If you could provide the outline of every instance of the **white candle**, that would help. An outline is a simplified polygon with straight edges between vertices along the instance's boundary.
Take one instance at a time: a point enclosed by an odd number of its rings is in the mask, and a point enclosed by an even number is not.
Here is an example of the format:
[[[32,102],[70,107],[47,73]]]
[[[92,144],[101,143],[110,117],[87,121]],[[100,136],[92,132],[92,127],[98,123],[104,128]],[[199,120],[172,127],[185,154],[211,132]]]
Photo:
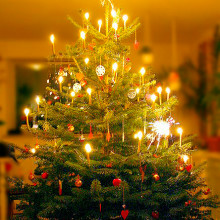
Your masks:
[[[26,109],[25,107],[24,112],[26,116],[26,122],[28,129],[30,129],[29,122],[29,115],[30,111],[27,107]]]
[[[170,88],[168,87],[166,88],[167,98],[167,102],[169,100],[170,90]]]
[[[91,93],[92,91],[90,87],[89,89],[88,87],[87,92],[89,95],[89,104],[91,105],[92,104]]]
[[[35,100],[36,100],[37,105],[37,109],[39,113],[39,108],[40,98],[38,95]]]
[[[126,15],[123,16],[124,24],[124,29],[126,29],[126,23],[128,19],[128,16]]]
[[[91,146],[89,145],[91,144],[86,144],[85,147],[85,149],[87,153],[87,158],[89,166],[90,166],[90,153],[92,150]]]
[[[50,36],[50,40],[52,44],[52,52],[54,56],[55,54],[55,49],[54,44],[55,38],[53,34]]]
[[[102,22],[101,18],[99,21],[98,19],[99,31],[100,33],[101,30]]]
[[[177,130],[178,134],[179,132],[180,138],[180,144],[179,144],[181,148],[182,142],[182,137],[183,129],[179,127]]]
[[[162,87],[158,87],[157,92],[159,93],[159,97],[160,105],[162,104],[162,99],[161,95],[162,91]]]

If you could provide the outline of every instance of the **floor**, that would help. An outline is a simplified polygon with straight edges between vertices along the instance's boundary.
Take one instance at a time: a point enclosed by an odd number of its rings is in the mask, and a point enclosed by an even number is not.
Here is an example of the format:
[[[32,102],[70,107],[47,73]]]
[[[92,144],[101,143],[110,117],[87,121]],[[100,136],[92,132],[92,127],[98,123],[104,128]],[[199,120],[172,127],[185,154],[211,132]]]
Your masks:
[[[220,179],[220,153],[216,153],[209,152],[205,150],[198,150],[197,152],[193,153],[193,162],[196,166],[197,165],[204,161],[207,161],[207,166],[205,170],[204,175],[207,179],[207,181],[208,185],[211,190],[212,193],[217,194],[220,196],[220,183],[219,185]],[[4,137],[3,140],[10,143],[14,143],[19,146],[23,149],[25,144],[27,144],[33,146],[36,144],[36,138],[32,136],[32,135],[28,133],[25,133],[21,135],[13,135]],[[33,172],[35,165],[33,160],[31,159],[25,161],[21,161],[20,163],[16,169],[15,174],[20,177],[24,179],[27,182],[29,182],[28,176],[30,172]],[[220,208],[216,210],[213,210],[213,218],[217,220],[219,219],[220,220]],[[40,139],[39,141],[39,145],[41,143]]]

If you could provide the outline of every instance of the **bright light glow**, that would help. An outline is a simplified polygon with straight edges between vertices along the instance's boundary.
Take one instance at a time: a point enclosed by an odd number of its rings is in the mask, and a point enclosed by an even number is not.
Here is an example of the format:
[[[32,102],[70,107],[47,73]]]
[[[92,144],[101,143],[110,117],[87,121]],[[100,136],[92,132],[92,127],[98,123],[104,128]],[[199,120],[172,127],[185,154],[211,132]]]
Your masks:
[[[179,127],[177,130],[177,131],[181,136],[183,132],[183,129]]]
[[[157,98],[158,97],[154,94],[151,95],[151,99],[154,103],[155,101]]]
[[[123,19],[125,23],[128,19],[128,16],[126,15],[125,16],[124,14]]]
[[[118,29],[118,25],[115,21],[112,25],[113,29],[115,29],[115,31]]]
[[[71,93],[72,98],[73,97],[75,96],[75,92],[73,90]]]
[[[34,148],[33,148],[29,151],[31,151],[31,153],[35,154],[36,153],[36,149]]]
[[[31,111],[27,108],[25,108],[24,111],[25,115],[28,116],[30,112]]]
[[[117,62],[116,64],[115,62],[112,66],[112,68],[115,72],[117,70],[118,66]]]
[[[157,90],[157,91],[160,95],[162,92],[162,87],[158,87]]]
[[[170,94],[171,91],[169,87],[166,88],[166,93]]]
[[[87,91],[87,92],[90,96],[92,91],[91,89],[92,88],[88,88]]]
[[[140,90],[139,88],[136,88],[136,93],[139,94]]]
[[[50,40],[52,44],[54,44],[55,38],[53,34],[51,35],[50,36]]]
[[[189,156],[187,155],[182,155],[181,157],[183,160],[185,164],[189,159]]]
[[[84,41],[86,36],[86,35],[87,34],[83,31],[80,32],[80,36]]]
[[[155,121],[152,125],[152,131],[156,133],[161,136],[168,136],[170,133],[170,124],[168,122],[160,120],[161,121]]]
[[[117,13],[114,9],[112,9],[111,14],[113,18],[116,17]]]
[[[62,76],[59,76],[58,80],[60,84],[61,83],[62,83],[64,79]]]
[[[90,145],[91,144],[86,144],[85,147],[86,152],[89,153],[93,150],[92,149]]]
[[[142,76],[146,73],[146,71],[144,67],[142,68],[141,68],[140,72]]]
[[[35,99],[37,104],[39,105],[40,101],[40,97],[38,96],[37,95],[36,99]]]
[[[102,24],[102,20],[100,20],[102,19],[98,20],[98,25],[101,26]]]
[[[140,131],[134,135],[134,138],[137,139],[137,137],[140,141],[142,139],[143,135],[144,134]]]
[[[87,65],[89,62],[89,58],[85,58],[85,60],[84,60]]]
[[[87,12],[86,11],[85,16],[86,20],[90,19],[89,18],[89,13]]]

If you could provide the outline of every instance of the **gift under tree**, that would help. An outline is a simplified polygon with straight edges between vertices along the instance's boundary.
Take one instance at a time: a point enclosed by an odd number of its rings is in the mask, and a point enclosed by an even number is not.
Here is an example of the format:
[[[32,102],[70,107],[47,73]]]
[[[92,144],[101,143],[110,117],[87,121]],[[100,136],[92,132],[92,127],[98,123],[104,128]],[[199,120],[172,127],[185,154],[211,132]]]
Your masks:
[[[79,30],[79,39],[74,44],[68,45],[62,55],[56,52],[54,35],[51,36],[52,50],[53,54],[50,59],[54,71],[49,74],[47,90],[44,97],[37,97],[36,109],[25,109],[27,129],[37,137],[45,139],[45,145],[26,146],[19,158],[28,158],[33,157],[36,161],[38,168],[28,176],[34,185],[25,185],[19,180],[15,181],[17,187],[22,186],[25,194],[19,196],[24,208],[22,216],[29,219],[45,218],[54,219],[187,219],[211,219],[211,208],[218,208],[218,201],[205,184],[205,180],[200,177],[203,165],[193,168],[191,152],[194,148],[191,137],[184,137],[182,130],[172,117],[173,108],[177,102],[169,88],[157,87],[150,67],[142,68],[137,71],[133,69],[130,59],[130,47],[123,42],[128,38],[135,36],[134,48],[138,48],[139,44],[136,38],[136,30],[140,25],[138,19],[130,22],[127,15],[122,14],[120,10],[115,8],[110,0],[101,2],[105,10],[105,21],[99,20],[97,24],[92,25],[89,14],[82,12],[82,24],[70,20]],[[34,117],[33,127],[29,123],[29,115]],[[61,55],[64,62],[59,62]]]

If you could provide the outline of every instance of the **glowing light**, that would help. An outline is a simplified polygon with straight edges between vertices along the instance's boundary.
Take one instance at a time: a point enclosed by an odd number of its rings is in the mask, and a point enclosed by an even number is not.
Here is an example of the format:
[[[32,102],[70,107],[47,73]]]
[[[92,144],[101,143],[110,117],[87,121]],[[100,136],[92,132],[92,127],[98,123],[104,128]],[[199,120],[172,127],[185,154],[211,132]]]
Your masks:
[[[118,28],[118,25],[115,21],[112,25],[112,28],[115,29],[116,32]]]
[[[98,25],[101,26],[102,24],[102,20],[100,20],[102,19],[98,20]]]
[[[85,58],[85,60],[84,60],[87,65],[89,62],[89,58]]]
[[[129,16],[125,15],[122,17],[124,21],[125,23],[128,19],[128,17]]]
[[[117,16],[117,12],[113,9],[112,8],[111,14],[113,18]]]
[[[85,16],[86,20],[90,19],[89,18],[89,13],[87,12],[86,11]]]
[[[53,34],[51,35],[50,36],[50,40],[52,44],[54,44],[55,38]]]
[[[179,127],[177,130],[177,131],[181,136],[183,132],[183,129]]]
[[[154,94],[151,95],[151,99],[154,103],[155,101],[157,98],[158,97]]]
[[[61,76],[59,76],[58,80],[60,84],[63,82],[64,78]]]
[[[35,154],[36,153],[36,149],[34,148],[33,148],[29,151],[31,151],[31,153]]]
[[[117,62],[116,64],[115,62],[112,66],[112,68],[115,72],[117,70],[118,66]]]
[[[144,67],[142,68],[141,68],[140,72],[142,76],[146,73],[146,71]]]
[[[92,91],[91,89],[92,88],[88,88],[87,91],[87,92],[90,96]]]
[[[86,144],[85,147],[86,152],[89,153],[93,150],[92,149],[90,145],[91,144]]]
[[[139,88],[136,88],[136,93],[139,94],[140,90]]]
[[[25,108],[24,111],[25,115],[28,116],[30,112],[31,111],[27,108]]]
[[[166,93],[170,94],[171,91],[169,87],[166,88]]]
[[[168,136],[170,133],[170,124],[168,122],[160,120],[161,121],[155,121],[152,125],[152,131],[156,133],[158,134],[156,135],[165,136],[165,137]]]
[[[137,137],[140,141],[142,139],[143,135],[144,134],[140,131],[134,135],[134,138],[137,139]]]
[[[86,35],[87,34],[83,31],[80,32],[80,36],[84,41],[86,36]]]
[[[162,92],[162,87],[158,87],[157,90],[157,91],[160,95]]]
[[[72,98],[73,97],[75,96],[75,92],[73,90],[71,93]]]
[[[35,100],[37,104],[38,106],[40,102],[40,97],[38,95]]]
[[[187,155],[182,155],[181,157],[183,160],[185,164],[189,159],[189,156]]]

